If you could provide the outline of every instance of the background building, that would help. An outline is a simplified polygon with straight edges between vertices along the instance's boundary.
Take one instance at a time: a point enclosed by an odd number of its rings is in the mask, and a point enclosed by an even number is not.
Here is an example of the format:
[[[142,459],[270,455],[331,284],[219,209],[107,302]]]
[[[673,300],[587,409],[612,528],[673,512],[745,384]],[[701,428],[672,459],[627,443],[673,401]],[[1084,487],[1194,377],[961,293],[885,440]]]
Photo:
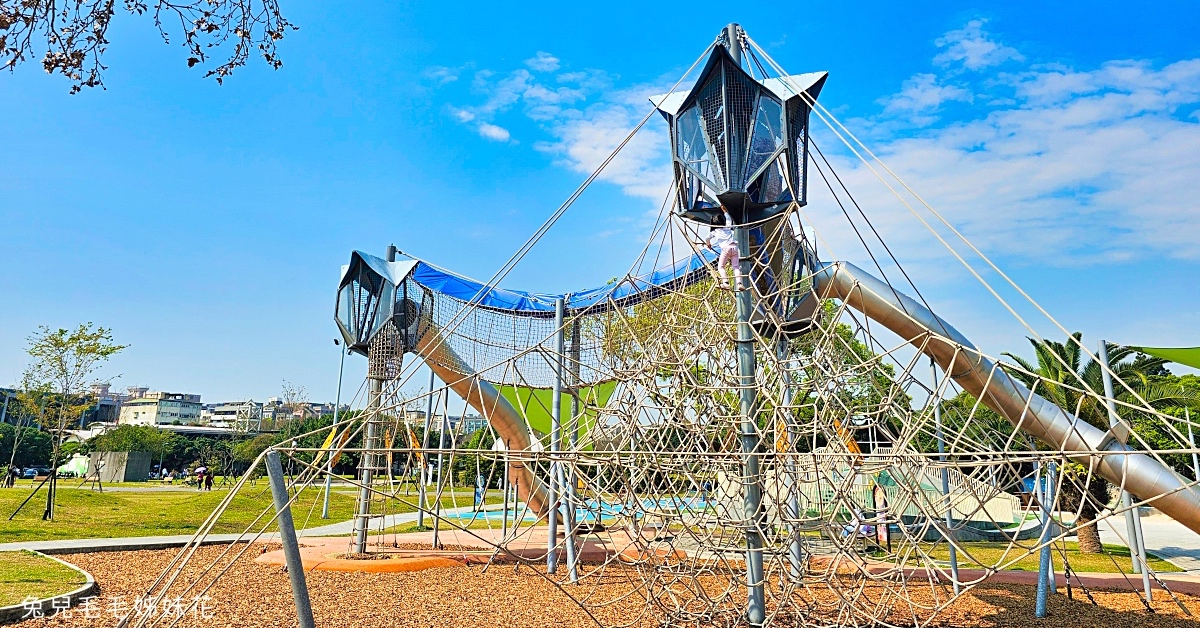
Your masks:
[[[82,412],[79,423],[82,428],[96,422],[109,423],[118,423],[122,404],[130,399],[130,395],[111,391],[111,385],[107,383],[97,383],[92,385],[92,393],[94,404]]]
[[[260,432],[263,413],[263,404],[250,400],[212,404],[205,406],[203,411],[204,417],[203,424],[217,428],[226,428],[240,432]]]
[[[202,404],[200,402],[200,395],[165,392],[151,392],[143,388],[131,388],[129,392],[140,395],[124,402],[120,409],[120,424],[145,425],[161,425],[165,424],[194,425],[201,423]]]

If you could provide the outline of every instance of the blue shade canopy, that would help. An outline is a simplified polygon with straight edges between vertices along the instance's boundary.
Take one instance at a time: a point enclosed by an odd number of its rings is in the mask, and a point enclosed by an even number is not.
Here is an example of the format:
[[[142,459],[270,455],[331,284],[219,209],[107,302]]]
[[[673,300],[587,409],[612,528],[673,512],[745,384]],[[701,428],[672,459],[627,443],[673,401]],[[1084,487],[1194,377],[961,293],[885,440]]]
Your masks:
[[[537,293],[500,288],[487,288],[484,283],[451,272],[420,260],[390,263],[371,255],[357,251],[352,256],[355,261],[375,271],[393,285],[400,284],[407,277],[424,288],[460,301],[474,303],[479,307],[527,316],[554,316],[555,300],[563,297],[568,312],[586,310],[590,313],[596,313],[615,307],[626,307],[660,296],[666,291],[677,290],[692,284],[707,276],[706,267],[715,261],[717,253],[708,248],[673,264],[641,275],[626,277],[608,285],[562,294]]]

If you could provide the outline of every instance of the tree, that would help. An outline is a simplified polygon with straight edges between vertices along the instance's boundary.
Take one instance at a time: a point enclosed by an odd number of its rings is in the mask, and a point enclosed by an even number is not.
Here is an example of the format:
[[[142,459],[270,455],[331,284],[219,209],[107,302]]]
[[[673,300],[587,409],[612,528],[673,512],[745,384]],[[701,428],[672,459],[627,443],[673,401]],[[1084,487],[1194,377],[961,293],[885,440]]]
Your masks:
[[[39,425],[44,424],[45,410],[50,398],[51,388],[48,382],[40,381],[34,369],[27,367],[23,373],[16,397],[16,406],[12,410],[15,417],[14,424],[17,428],[13,432],[9,457],[9,468],[14,464],[33,464],[16,462],[17,454],[26,435],[30,433],[40,433],[35,430],[22,428],[31,424],[35,417]],[[46,444],[49,445],[49,438],[46,438]],[[45,461],[40,463],[48,463],[48,456]]]
[[[163,429],[147,425],[121,425],[114,429],[89,439],[88,449],[100,451],[148,452],[156,457],[161,470],[166,461],[167,454],[176,450],[182,437]]]
[[[0,423],[0,456],[8,460],[10,466],[15,465],[20,467],[41,466],[47,466],[50,462],[52,446],[49,434],[40,431],[32,427],[17,426],[6,423]]]
[[[275,444],[275,434],[261,433],[256,436],[233,445],[231,451],[232,462],[237,464],[244,468],[255,461],[265,450]],[[252,477],[256,479],[262,475],[261,468],[256,468]]]
[[[1099,429],[1109,430],[1108,405],[1103,397],[1102,367],[1097,361],[1083,358],[1081,333],[1076,331],[1066,343],[1030,338],[1036,357],[1036,364],[1010,353],[1005,353],[1019,368],[1006,367],[1007,371],[1036,393]],[[1114,394],[1117,400],[1136,407],[1143,405],[1139,398],[1152,408],[1157,409],[1181,403],[1195,404],[1200,398],[1183,388],[1159,385],[1151,381],[1150,375],[1163,372],[1164,360],[1140,354],[1133,348],[1107,344],[1109,363],[1115,380],[1123,381],[1129,388],[1114,380]],[[1094,522],[1100,511],[1108,505],[1110,485],[1106,480],[1078,463],[1067,463],[1062,469],[1063,478],[1060,495],[1062,506],[1077,511],[1076,525],[1080,551],[1084,553],[1103,553],[1098,529]],[[1119,412],[1132,421],[1139,412],[1122,405]]]
[[[51,461],[52,468],[59,464],[59,450],[63,433],[72,417],[77,417],[88,404],[81,402],[89,380],[99,365],[127,346],[114,344],[110,329],[96,326],[89,322],[72,331],[61,328],[54,331],[43,325],[29,340],[28,354],[34,359],[29,371],[35,380],[49,385],[56,397],[53,417],[48,428],[51,433],[53,447]],[[46,509],[42,518],[52,520],[54,494],[56,486],[56,473],[51,471]]]
[[[40,53],[46,73],[59,72],[72,82],[71,94],[78,93],[84,87],[103,86],[102,72],[107,68],[101,59],[108,46],[108,29],[117,12],[118,3],[108,0],[0,0],[0,67],[11,70]],[[132,15],[152,14],[155,25],[166,44],[177,34],[188,52],[187,67],[207,64],[212,56],[226,59],[204,74],[220,83],[236,68],[242,66],[256,49],[270,67],[277,69],[282,66],[276,47],[287,31],[297,29],[281,13],[278,0],[157,0],[152,4],[142,0],[127,0],[121,5]]]
[[[304,386],[296,386],[284,379],[282,387],[282,407],[286,409],[290,419],[303,419],[308,403],[308,395]]]

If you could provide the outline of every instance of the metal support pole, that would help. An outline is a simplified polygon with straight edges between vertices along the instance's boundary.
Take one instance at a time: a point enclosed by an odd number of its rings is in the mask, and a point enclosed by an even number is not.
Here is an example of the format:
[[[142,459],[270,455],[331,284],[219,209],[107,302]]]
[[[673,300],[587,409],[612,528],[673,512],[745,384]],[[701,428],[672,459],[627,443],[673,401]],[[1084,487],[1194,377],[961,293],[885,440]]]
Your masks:
[[[563,518],[566,529],[565,538],[569,578],[572,583],[578,583],[576,537],[576,486],[578,481],[574,455],[578,450],[578,400],[580,327],[577,321],[573,321],[569,356],[571,360],[569,367],[563,364],[563,352],[559,353],[560,372],[565,371],[569,379],[568,383],[572,392],[570,419],[568,423],[568,440],[572,463],[569,467],[569,473],[560,463],[560,486],[564,488]],[[560,338],[565,335],[565,330],[559,329]]]
[[[380,356],[376,355],[376,343],[372,342],[368,349],[368,379],[369,385],[368,402],[363,433],[363,445],[359,463],[361,484],[355,520],[354,543],[355,553],[366,553],[367,536],[370,522],[370,505],[376,458],[376,432],[381,404],[383,380],[386,376],[380,364]],[[387,262],[395,262],[397,251],[395,245],[388,245],[386,253]]]
[[[331,448],[326,454],[327,472],[325,480],[323,506],[321,519],[329,519],[329,509],[331,485],[331,480],[333,473],[332,460],[333,462],[333,452]],[[340,397],[342,388],[345,356],[347,352],[339,344],[340,360],[338,384],[335,400],[335,405],[333,419],[334,426],[338,423],[338,415],[340,407]],[[337,430],[336,426],[330,428],[333,430]]]
[[[799,490],[800,481],[796,457],[797,453],[796,444],[800,436],[799,430],[790,409],[793,399],[793,389],[788,358],[788,340],[782,337],[777,344],[777,358],[780,364],[783,387],[782,401],[787,442],[785,450],[786,459],[785,468],[789,479],[788,494],[788,513],[792,520],[790,524],[791,532],[788,555],[789,574],[793,581],[799,581],[803,576],[804,557],[801,539],[802,533],[800,521]]]
[[[1038,499],[1038,504],[1042,517],[1042,528],[1039,540],[1041,546],[1039,556],[1039,567],[1035,603],[1035,617],[1040,618],[1046,617],[1048,612],[1047,607],[1050,581],[1051,557],[1050,553],[1051,525],[1049,514],[1049,506],[1046,502],[1049,493],[1048,482],[1049,473],[1042,473],[1045,466],[1039,461],[1035,475],[1035,494]]]
[[[277,451],[269,451],[266,456],[266,466],[277,517],[276,521],[279,530],[288,573],[300,628],[315,628],[302,560],[290,508],[290,498],[284,478],[284,474]]]
[[[729,44],[728,49],[730,55],[740,67],[742,63],[742,53],[739,38],[740,26],[736,23],[730,23],[725,29]]]
[[[508,517],[510,484],[509,475],[509,458],[507,445],[502,439],[500,442],[504,444],[504,463],[503,492],[502,529],[502,539],[508,539]]]
[[[933,405],[935,424],[935,431],[939,462],[941,466],[940,475],[945,508],[946,538],[949,548],[953,592],[957,596],[960,592],[960,584],[959,571],[956,548],[953,541],[953,525],[952,501],[950,497],[948,470],[946,464],[944,433],[941,419],[940,404],[941,397],[938,382],[937,363],[930,357],[933,386],[931,401]]]
[[[1138,550],[1138,559],[1142,567],[1142,577],[1147,605],[1153,603],[1152,589],[1150,579],[1150,569],[1148,564],[1142,527],[1139,508],[1134,508],[1134,522],[1136,538],[1136,543]]]
[[[1101,360],[1102,367],[1101,372],[1108,413],[1108,422],[1111,430],[1119,424],[1119,420],[1114,399],[1114,387],[1111,379],[1109,358],[1107,352],[1107,343],[1103,339],[1099,341],[1097,357]],[[1138,550],[1135,518],[1131,495],[1122,489],[1120,497],[1121,506],[1125,511],[1125,516],[1127,531],[1127,537],[1131,555],[1132,570],[1135,574],[1139,574],[1143,571],[1139,558],[1140,554]]]
[[[559,514],[559,492],[561,481],[561,468],[555,458],[560,449],[561,429],[561,397],[562,399],[564,338],[563,329],[565,303],[563,298],[559,297],[555,301],[554,364],[555,379],[552,396],[550,448],[549,493],[547,552],[547,574],[555,574],[557,570],[557,526]]]
[[[1120,500],[1125,512],[1128,540],[1130,546],[1133,571],[1142,575],[1145,594],[1148,604],[1152,598],[1150,579],[1147,567],[1145,549],[1142,542],[1140,515],[1137,508],[1133,507],[1133,499],[1129,492],[1122,490]],[[1101,362],[1102,367],[1101,371],[1109,418],[1110,429],[1115,430],[1119,423],[1119,416],[1117,411],[1106,341],[1100,339],[1097,355]]]
[[[444,409],[439,427],[439,452],[437,458],[435,490],[435,502],[433,506],[433,513],[432,548],[437,549],[440,545],[439,541],[440,525],[440,507],[443,482],[443,454],[441,450],[445,447],[445,441],[446,433],[449,429],[448,413],[449,409],[449,391],[446,391]]]
[[[1189,443],[1193,450],[1191,454],[1194,474],[1194,479],[1200,482],[1200,455],[1196,450],[1196,442],[1190,417],[1190,410],[1185,406],[1185,418],[1188,424],[1188,431]]]
[[[735,230],[741,268],[740,277],[736,277],[736,309],[738,340],[737,350],[740,394],[740,439],[744,462],[742,482],[745,490],[744,508],[747,552],[746,562],[748,598],[747,607],[747,620],[751,626],[762,626],[765,621],[765,602],[763,569],[762,508],[762,478],[759,468],[759,462],[761,439],[757,423],[758,408],[755,384],[756,362],[753,332],[750,322],[753,306],[749,236],[748,229],[739,225]],[[737,25],[731,25],[730,34],[735,34]]]
[[[430,368],[427,408],[425,414],[422,441],[422,447],[421,466],[419,474],[419,504],[417,524],[418,529],[423,529],[425,525],[425,510],[427,506],[427,479],[428,461],[425,451],[428,447],[431,418],[433,411],[433,393],[435,381],[435,372]]]
[[[364,428],[363,447],[359,464],[361,485],[358,500],[355,522],[355,553],[361,554],[366,553],[367,534],[369,530],[371,490],[373,479],[374,456],[376,424],[375,413],[379,412],[382,384],[382,380],[372,377],[369,381],[368,407],[366,413],[366,424]]]

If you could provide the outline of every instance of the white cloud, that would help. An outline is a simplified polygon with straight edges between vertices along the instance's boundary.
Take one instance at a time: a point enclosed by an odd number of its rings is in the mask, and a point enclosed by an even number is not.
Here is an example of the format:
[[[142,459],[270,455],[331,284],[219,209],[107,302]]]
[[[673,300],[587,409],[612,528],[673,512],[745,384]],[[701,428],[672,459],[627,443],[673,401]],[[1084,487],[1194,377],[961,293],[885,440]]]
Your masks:
[[[849,123],[901,176],[986,252],[1030,262],[1072,265],[1153,255],[1200,259],[1200,245],[1192,235],[1200,230],[1200,161],[1193,158],[1200,134],[1194,111],[1200,108],[1200,60],[1183,61],[1157,68],[1146,62],[1122,61],[1082,70],[1058,65],[1014,65],[1023,57],[986,33],[980,19],[939,39],[939,63],[955,62],[974,70],[1012,60],[1014,67],[1005,73],[982,76],[951,71],[913,75],[896,93],[881,99],[880,115]],[[663,85],[641,85],[613,91],[611,77],[597,71],[536,75],[523,68],[506,73],[476,72],[474,88],[483,98],[479,105],[450,109],[457,118],[493,141],[512,141],[512,124],[499,125],[497,117],[516,108],[550,137],[533,144],[561,166],[582,174],[592,172],[648,111],[647,95],[664,91]],[[892,246],[910,260],[931,259],[939,246],[868,170],[835,149],[832,137],[815,121],[814,137],[830,155],[844,180]],[[599,178],[618,186],[628,196],[660,203],[672,179],[665,125],[653,118]],[[853,235],[835,207],[815,170],[809,176],[812,214],[839,248],[849,248]],[[972,102],[970,109],[958,106],[948,120],[947,103]]]
[[[579,173],[592,173],[650,110],[648,96],[662,90],[654,88],[641,87],[609,94],[602,100],[584,109],[565,112],[549,128],[556,140],[537,144],[537,149],[554,156],[559,164]],[[672,180],[668,142],[665,125],[652,118],[600,175],[599,179],[619,186],[626,195],[661,202]]]
[[[448,107],[451,115],[461,122],[465,123],[470,122],[476,118],[475,114],[470,111],[453,107]]]
[[[1200,229],[1200,163],[1193,157],[1200,143],[1200,125],[1179,113],[1200,104],[1200,60],[1186,60],[1158,69],[1142,62],[1114,62],[1086,72],[1059,67],[1036,68],[1007,77],[992,89],[1010,89],[1015,105],[993,106],[970,118],[926,129],[914,137],[871,142],[876,153],[984,251],[1031,261],[1070,265],[1162,255],[1180,258],[1200,258],[1200,243],[1193,237]],[[910,258],[927,258],[929,245],[937,246],[866,168],[843,159],[838,169],[873,219],[879,219],[890,244],[903,248]],[[821,181],[814,173],[809,182],[815,198],[821,196]],[[832,139],[818,130],[814,135],[830,151]],[[834,237],[846,246],[853,234],[843,231]]]
[[[884,115],[907,116],[910,121],[922,126],[937,120],[932,114],[938,111],[943,103],[954,101],[970,102],[974,95],[968,90],[958,86],[939,83],[938,78],[932,74],[918,74],[905,81],[900,91],[880,101],[884,106]]]
[[[460,71],[459,68],[451,68],[444,66],[432,66],[427,68],[421,73],[423,77],[430,80],[439,85],[444,85],[458,80]]]
[[[551,54],[543,51],[538,51],[535,57],[525,60],[525,65],[531,69],[538,72],[552,72],[556,70],[560,67],[560,60]]]
[[[506,129],[497,125],[485,122],[480,122],[477,128],[479,134],[483,137],[492,141],[507,142],[511,139],[511,133]]]
[[[983,28],[987,20],[977,19],[969,22],[961,29],[949,32],[935,41],[936,46],[945,49],[933,59],[936,64],[945,67],[955,63],[961,63],[967,70],[977,70],[1002,64],[1007,61],[1021,61],[1025,58],[1015,49],[995,41]]]

